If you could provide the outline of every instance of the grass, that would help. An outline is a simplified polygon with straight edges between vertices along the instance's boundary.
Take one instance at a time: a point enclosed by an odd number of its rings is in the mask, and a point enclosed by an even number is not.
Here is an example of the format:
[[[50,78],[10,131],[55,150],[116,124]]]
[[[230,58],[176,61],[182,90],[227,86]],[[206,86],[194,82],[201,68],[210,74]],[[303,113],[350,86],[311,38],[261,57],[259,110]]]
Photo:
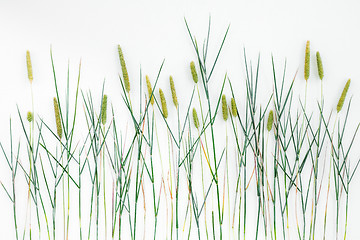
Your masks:
[[[80,90],[81,61],[77,76],[71,77],[69,63],[63,90],[57,77],[52,51],[50,53],[54,87],[54,118],[48,119],[34,112],[34,102],[25,122],[21,106],[17,108],[21,138],[15,145],[13,133],[14,123],[10,118],[8,143],[0,142],[1,152],[6,162],[10,180],[2,179],[1,185],[12,206],[15,239],[34,238],[70,239],[74,230],[79,239],[136,239],[144,238],[165,239],[289,239],[295,231],[297,239],[315,239],[328,237],[330,229],[334,229],[336,239],[347,238],[350,213],[350,191],[360,160],[352,154],[360,124],[351,127],[352,113],[350,81],[346,83],[337,106],[330,106],[329,96],[325,99],[323,89],[324,68],[318,51],[316,55],[321,87],[318,98],[307,95],[307,88],[313,87],[310,71],[311,50],[307,41],[304,71],[306,97],[302,100],[298,94],[297,72],[288,74],[286,60],[280,71],[272,55],[269,63],[259,56],[253,62],[243,50],[244,79],[237,79],[218,67],[230,28],[225,29],[214,50],[210,17],[206,36],[201,42],[192,32],[186,19],[185,26],[194,51],[182,68],[188,73],[188,83],[195,82],[187,92],[174,91],[181,82],[177,77],[168,77],[170,88],[162,86],[163,70],[167,67],[164,60],[159,65],[152,86],[149,76],[128,71],[125,62],[126,50],[117,45],[120,62],[118,85],[121,102],[113,101],[106,90],[108,86],[104,79],[101,91]],[[265,77],[272,78],[272,89],[264,96],[259,95]],[[32,97],[32,84],[34,80],[29,51],[26,55]],[[24,222],[20,221],[19,206],[25,202],[28,209]],[[272,76],[262,76],[262,67],[267,64],[272,68]],[[19,201],[17,192],[26,192],[27,201]],[[237,90],[238,82],[242,84],[243,94]],[[315,109],[308,108],[309,104],[315,104]],[[23,175],[19,178],[19,168]],[[328,216],[334,217],[328,222]]]

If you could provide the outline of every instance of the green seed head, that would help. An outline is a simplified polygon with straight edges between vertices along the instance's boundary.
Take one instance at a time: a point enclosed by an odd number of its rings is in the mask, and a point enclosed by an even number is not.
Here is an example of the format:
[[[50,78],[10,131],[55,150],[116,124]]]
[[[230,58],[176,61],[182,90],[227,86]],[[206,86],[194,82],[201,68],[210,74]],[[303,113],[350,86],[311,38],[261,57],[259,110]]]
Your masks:
[[[121,66],[122,70],[124,83],[125,87],[125,89],[129,94],[130,90],[130,84],[127,70],[126,65],[124,58],[124,56],[121,48],[119,44],[118,46],[118,52]]]
[[[226,121],[228,118],[228,111],[226,97],[223,93],[222,98],[222,111],[223,119]]]
[[[337,112],[340,112],[342,108],[347,94],[350,84],[351,80],[349,79],[344,87],[344,88],[341,95],[337,105]]]
[[[198,81],[198,77],[195,66],[195,63],[192,61],[190,64],[191,73],[193,78],[193,80],[196,84]]]
[[[33,113],[29,111],[28,113],[27,111],[27,119],[30,124],[33,120]]]
[[[305,80],[307,81],[309,77],[310,71],[310,41],[307,41],[306,45],[305,58],[304,75]]]
[[[62,128],[60,115],[59,106],[57,99],[54,96],[53,102],[54,106],[55,118],[56,120],[57,134],[60,140],[62,137]]]
[[[159,88],[159,92],[161,103],[163,114],[166,119],[168,116],[167,104],[166,101],[165,96],[161,88]]]
[[[154,102],[154,96],[152,96],[150,95],[152,94],[152,88],[151,83],[149,79],[148,75],[146,75],[146,83],[148,91],[149,97],[151,96],[151,99],[150,98],[150,102],[153,106]]]
[[[270,132],[272,128],[274,120],[273,113],[273,112],[271,109],[268,116],[267,126],[267,130]]]
[[[33,80],[32,64],[31,63],[30,53],[27,49],[26,56],[27,69],[28,73],[28,78],[30,82],[31,84]]]
[[[231,98],[231,112],[234,117],[237,117],[237,108],[236,103],[234,98]]]
[[[320,54],[318,51],[316,54],[317,65],[318,69],[319,78],[322,80],[324,76],[323,67],[323,66]]]
[[[173,102],[176,108],[178,107],[178,102],[175,88],[173,78],[174,77],[170,76],[170,85],[172,96]]]
[[[197,112],[195,108],[193,108],[193,119],[194,125],[198,130],[199,126],[199,122]]]
[[[101,112],[101,116],[102,124],[105,125],[107,118],[107,95],[104,95],[102,101]]]

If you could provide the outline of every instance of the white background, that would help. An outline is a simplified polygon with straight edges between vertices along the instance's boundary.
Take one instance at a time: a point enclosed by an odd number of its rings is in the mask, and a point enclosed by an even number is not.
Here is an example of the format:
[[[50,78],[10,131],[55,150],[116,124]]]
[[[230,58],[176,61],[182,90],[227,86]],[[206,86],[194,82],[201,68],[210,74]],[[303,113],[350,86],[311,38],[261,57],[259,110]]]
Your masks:
[[[358,1],[345,1],[334,3],[330,1],[247,1],[237,3],[225,1],[184,1],[171,3],[167,1],[148,1],[134,3],[110,2],[103,3],[85,2],[58,3],[21,1],[11,2],[0,1],[0,109],[1,113],[0,142],[7,142],[9,117],[13,117],[15,131],[20,131],[17,119],[16,104],[24,114],[31,109],[30,93],[25,60],[26,50],[30,50],[33,67],[33,76],[34,104],[38,114],[48,121],[53,121],[52,98],[55,94],[49,53],[52,46],[60,86],[65,86],[65,79],[68,61],[70,62],[70,75],[74,85],[80,58],[82,63],[81,78],[81,87],[84,91],[91,90],[94,96],[99,96],[104,79],[106,92],[114,105],[121,102],[119,81],[117,75],[120,71],[116,44],[121,44],[125,56],[130,77],[138,78],[140,68],[154,80],[161,62],[165,59],[164,69],[158,86],[162,87],[169,96],[168,75],[173,74],[180,104],[188,99],[186,93],[192,85],[188,64],[195,56],[184,22],[185,16],[194,35],[201,43],[206,33],[209,15],[212,21],[210,52],[211,61],[213,60],[226,28],[230,24],[229,34],[224,46],[217,69],[214,73],[214,79],[222,80],[226,72],[233,82],[244,80],[243,47],[247,51],[249,59],[255,61],[259,52],[261,56],[261,74],[260,95],[265,97],[261,100],[264,104],[272,88],[272,81],[270,57],[272,53],[280,74],[284,63],[287,58],[287,76],[290,82],[298,69],[296,84],[302,97],[305,82],[303,76],[304,49],[306,41],[310,39],[311,53],[311,70],[308,89],[308,96],[318,96],[319,82],[316,71],[315,52],[320,51],[323,61],[325,75],[324,80],[324,93],[328,110],[335,109],[338,98],[347,79],[352,78],[349,94],[353,96],[353,108],[349,125],[352,131],[360,118],[357,108],[360,103],[359,67],[360,45],[360,5]],[[360,183],[360,172],[352,181],[349,208],[348,239],[359,239],[358,223],[360,214],[360,191],[358,187]],[[0,190],[0,234],[13,238],[12,212],[6,194]],[[8,172],[5,162],[1,157],[0,180],[9,185]],[[357,141],[354,151],[359,153]],[[239,89],[243,85],[234,83]],[[172,108],[170,115],[176,113]],[[22,227],[24,221],[19,221]]]

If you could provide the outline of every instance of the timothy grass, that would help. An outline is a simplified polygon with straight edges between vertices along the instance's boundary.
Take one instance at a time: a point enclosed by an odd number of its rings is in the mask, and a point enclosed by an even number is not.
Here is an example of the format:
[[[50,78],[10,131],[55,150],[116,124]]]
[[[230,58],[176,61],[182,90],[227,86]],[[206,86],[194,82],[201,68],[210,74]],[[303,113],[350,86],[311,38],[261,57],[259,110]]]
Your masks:
[[[115,101],[106,90],[110,80],[104,80],[101,91],[80,90],[81,61],[77,76],[72,80],[69,62],[64,86],[57,77],[52,50],[50,54],[54,88],[53,115],[48,119],[42,116],[40,107],[30,109],[27,113],[18,105],[19,128],[23,131],[19,142],[15,144],[13,133],[14,123],[10,118],[8,145],[0,143],[0,148],[10,174],[10,181],[0,181],[3,190],[10,201],[13,213],[14,234],[15,238],[40,238],[46,235],[48,239],[71,238],[74,230],[78,239],[166,239],[288,239],[292,238],[315,239],[328,237],[330,229],[334,229],[336,238],[346,238],[348,234],[348,220],[352,213],[349,205],[351,182],[355,178],[360,159],[352,154],[360,124],[350,126],[352,115],[350,78],[346,83],[336,106],[330,106],[331,95],[324,97],[323,84],[325,63],[316,51],[318,79],[322,82],[318,97],[307,96],[307,88],[314,84],[310,79],[310,41],[306,43],[304,63],[304,77],[292,72],[288,78],[287,60],[280,69],[272,55],[269,63],[260,54],[253,62],[243,49],[243,78],[233,77],[218,65],[230,30],[225,28],[220,42],[214,42],[217,47],[213,49],[211,17],[205,38],[200,42],[185,19],[186,29],[193,51],[180,68],[189,75],[187,80],[173,75],[164,77],[165,60],[160,63],[152,80],[140,70],[138,75],[126,69],[134,63],[125,61],[123,50],[118,44],[119,66],[119,78],[117,84],[122,101]],[[20,221],[18,190],[26,192],[28,209],[25,220]],[[29,50],[26,54],[27,75],[33,100],[32,85],[34,79]],[[272,78],[272,89],[261,97],[259,89],[264,80]],[[305,97],[300,99],[296,78],[306,79]],[[272,68],[272,76],[262,76],[262,68],[265,64]],[[192,86],[185,93],[183,88],[174,89],[185,81]],[[317,107],[313,109],[306,108],[308,100]],[[160,87],[164,78],[169,87]],[[328,222],[328,216],[333,216],[332,222]],[[23,174],[23,178],[19,178],[19,169]],[[337,208],[329,208],[331,202]],[[243,92],[238,91],[241,83]]]

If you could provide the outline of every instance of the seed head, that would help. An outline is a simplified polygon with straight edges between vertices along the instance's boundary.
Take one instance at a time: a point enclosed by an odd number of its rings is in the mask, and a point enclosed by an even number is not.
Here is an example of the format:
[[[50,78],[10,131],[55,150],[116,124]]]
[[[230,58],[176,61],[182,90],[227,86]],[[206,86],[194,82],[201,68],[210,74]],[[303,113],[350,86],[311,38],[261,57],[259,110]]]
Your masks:
[[[62,128],[60,114],[59,105],[57,100],[54,96],[53,102],[54,106],[55,118],[56,120],[57,134],[60,140],[62,137]]]
[[[274,120],[273,116],[273,112],[271,109],[268,116],[267,126],[267,130],[270,132],[272,128]]]
[[[173,78],[174,77],[170,76],[170,85],[172,96],[173,102],[176,108],[178,107],[178,102],[175,88]]]
[[[27,119],[30,124],[33,120],[33,113],[29,111],[27,113]]]
[[[148,91],[149,97],[151,96],[150,103],[153,105],[154,103],[154,96],[152,96],[151,97],[153,91],[152,90],[151,82],[150,81],[148,75],[146,75],[146,83]]]
[[[167,104],[166,101],[165,96],[161,88],[159,88],[159,93],[161,102],[162,110],[164,117],[167,118],[168,116]]]
[[[195,108],[193,108],[193,119],[194,125],[198,130],[199,126],[199,122],[197,112]]]
[[[226,97],[223,93],[222,98],[222,111],[223,119],[226,121],[228,118],[228,111]]]
[[[125,87],[125,89],[129,94],[130,90],[130,84],[127,70],[126,65],[124,58],[124,56],[121,48],[119,44],[118,46],[118,52],[121,66],[122,70],[124,83]]]
[[[193,80],[196,84],[198,81],[198,77],[195,66],[195,63],[192,61],[190,64],[191,73],[193,78]]]
[[[350,84],[351,80],[349,79],[346,83],[346,85],[345,85],[339,100],[337,106],[337,112],[340,112],[342,108],[347,94]]]
[[[27,49],[26,56],[27,69],[28,73],[28,78],[30,82],[31,84],[33,80],[33,74],[31,61],[29,49],[28,51]]]
[[[318,51],[316,54],[317,64],[319,77],[322,81],[324,75],[323,68],[323,66],[320,54]]]
[[[236,103],[234,98],[231,98],[231,112],[234,117],[237,117],[237,108]]]
[[[310,41],[307,41],[306,45],[305,58],[304,75],[305,80],[307,81],[309,77],[310,71]]]
[[[105,125],[107,118],[107,95],[103,95],[101,110],[101,116],[102,124]]]

